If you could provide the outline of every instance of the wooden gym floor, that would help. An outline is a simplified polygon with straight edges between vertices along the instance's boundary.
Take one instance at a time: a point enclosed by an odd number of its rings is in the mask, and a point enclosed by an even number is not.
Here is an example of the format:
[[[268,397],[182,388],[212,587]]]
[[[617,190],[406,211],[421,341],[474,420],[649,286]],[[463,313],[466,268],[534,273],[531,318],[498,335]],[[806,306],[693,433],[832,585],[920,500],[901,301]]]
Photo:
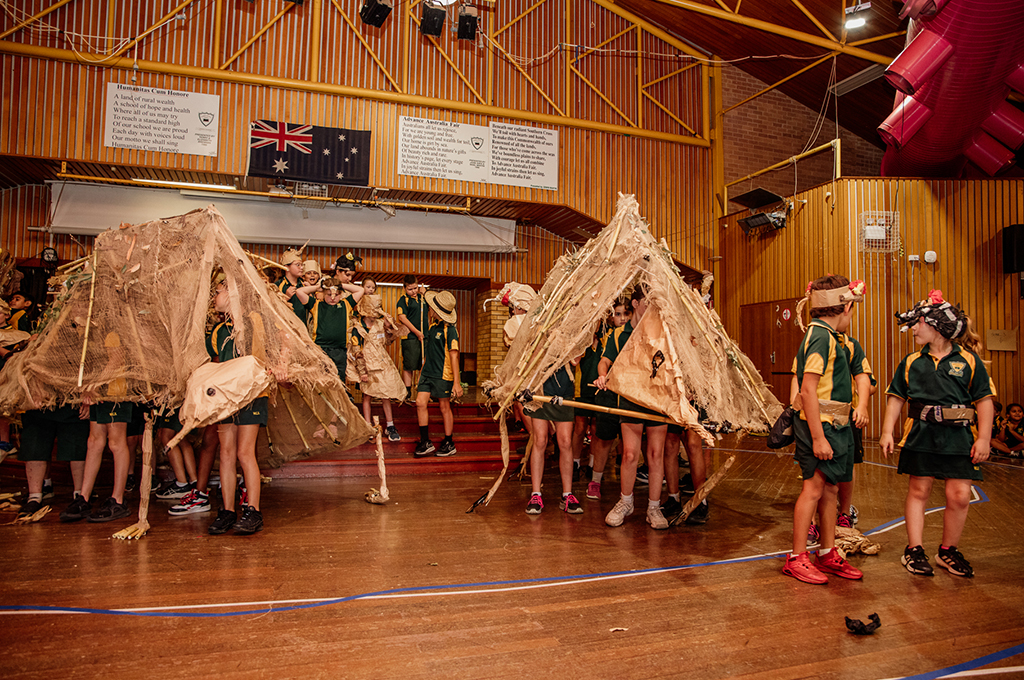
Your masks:
[[[800,480],[790,457],[765,451],[760,440],[727,437],[713,455],[715,467],[735,452],[735,466],[713,494],[709,524],[654,532],[643,523],[641,488],[636,513],[620,528],[605,527],[603,517],[615,502],[618,484],[606,474],[601,502],[584,500],[585,514],[571,517],[556,509],[557,472],[548,468],[545,512],[534,518],[523,513],[530,485],[507,480],[490,506],[465,514],[494,477],[493,472],[393,477],[390,504],[376,507],[361,500],[377,479],[365,477],[320,480],[276,479],[264,489],[265,531],[252,537],[206,535],[212,514],[170,519],[158,500],[151,506],[152,531],[140,541],[113,541],[110,533],[131,523],[61,525],[56,519],[69,491],[59,487],[52,514],[36,525],[2,527],[0,610],[0,675],[5,678],[188,678],[483,678],[539,676],[570,678],[935,678],[959,671],[994,678],[1024,677],[1024,483],[1021,464],[1004,460],[987,466],[960,546],[977,570],[975,579],[955,578],[939,568],[933,578],[909,575],[898,562],[906,539],[901,521],[906,484],[869,443],[867,462],[858,467],[859,528],[883,545],[880,555],[851,558],[867,575],[862,583],[832,578],[827,586],[808,586],[780,574]],[[882,626],[872,637],[846,633],[844,615],[863,620],[878,612]],[[933,557],[942,523],[938,511],[926,519],[926,548]],[[941,483],[936,483],[932,506],[942,506]]]

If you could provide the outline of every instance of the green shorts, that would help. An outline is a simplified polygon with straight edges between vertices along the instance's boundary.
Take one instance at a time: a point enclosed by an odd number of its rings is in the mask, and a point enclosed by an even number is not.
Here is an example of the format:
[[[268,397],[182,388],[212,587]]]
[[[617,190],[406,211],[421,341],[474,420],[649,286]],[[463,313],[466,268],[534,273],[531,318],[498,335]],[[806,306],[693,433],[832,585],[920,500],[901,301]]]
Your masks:
[[[619,416],[620,424],[640,424],[649,427],[665,426],[667,423],[645,419],[640,416],[644,414],[662,416],[658,412],[639,405],[627,399],[620,397],[619,404],[620,409],[636,412],[639,415],[635,417],[629,416]]]
[[[268,405],[269,401],[268,397],[258,397],[230,418],[230,422],[237,425],[255,425],[266,426],[268,415]]]
[[[157,417],[155,425],[155,429],[169,429],[176,433],[181,431],[182,425],[178,417],[178,410],[176,409]]]
[[[134,413],[134,404],[131,402],[101,402],[90,406],[90,421],[100,424],[125,423],[131,423]]]
[[[794,460],[801,468],[803,480],[812,479],[817,470],[821,470],[827,483],[834,484],[853,481],[853,443],[852,425],[837,429],[832,424],[823,422],[822,426],[826,438],[833,450],[833,458],[829,460],[818,459],[813,452],[813,442],[807,422],[799,417],[794,417],[793,428],[795,439],[795,449]]]
[[[403,370],[412,372],[422,369],[422,346],[420,340],[415,337],[416,336],[412,334],[401,340],[401,349],[403,366]]]
[[[133,415],[127,427],[126,436],[142,436],[145,429],[145,418],[146,414],[149,410],[148,406],[135,405],[133,408]]]
[[[440,399],[450,399],[454,381],[444,379],[426,376],[421,374],[417,388],[417,392],[429,392],[432,398],[440,400]]]
[[[620,434],[620,425],[618,416],[601,412],[597,412],[595,416],[595,436],[602,441],[614,441]],[[618,394],[607,390],[599,390],[595,396],[595,404],[609,408],[618,408]]]
[[[321,346],[321,348],[329,358],[333,361],[335,365],[342,383],[346,383],[347,363],[347,347],[329,347]]]
[[[22,419],[21,446],[17,454],[20,461],[50,461],[56,440],[56,461],[85,461],[90,421],[80,420],[78,406],[66,406],[51,411],[30,410],[24,413]]]
[[[931,477],[937,479],[963,479],[977,481],[984,481],[983,473],[980,466],[973,463],[969,455],[955,455],[941,454],[902,448],[897,469],[897,473],[923,477]]]

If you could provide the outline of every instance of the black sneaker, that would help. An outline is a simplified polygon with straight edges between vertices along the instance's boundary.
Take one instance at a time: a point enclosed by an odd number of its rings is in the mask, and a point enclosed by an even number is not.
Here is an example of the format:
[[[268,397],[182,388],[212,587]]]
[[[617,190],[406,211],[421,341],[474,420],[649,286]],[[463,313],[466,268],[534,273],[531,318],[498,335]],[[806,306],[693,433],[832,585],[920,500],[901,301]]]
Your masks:
[[[130,511],[126,503],[117,503],[113,497],[109,497],[100,508],[96,510],[88,517],[88,521],[92,523],[101,523],[108,522],[124,518],[130,516]]]
[[[692,496],[696,493],[693,484],[691,473],[687,473],[681,478],[680,485],[680,493],[687,496]]]
[[[571,493],[562,497],[559,505],[560,509],[569,514],[580,514],[584,512],[583,508],[574,494]]]
[[[448,438],[441,442],[440,448],[437,451],[436,456],[441,457],[446,457],[456,455],[457,450],[452,439]]]
[[[973,568],[964,556],[957,549],[955,545],[948,548],[944,548],[940,546],[936,559],[938,565],[948,570],[951,574],[968,578],[973,578]]]
[[[237,535],[249,535],[262,530],[263,526],[263,520],[261,512],[255,509],[250,506],[246,506],[241,517],[232,527]]]
[[[413,454],[415,458],[427,457],[435,451],[433,444],[428,440],[424,440],[419,442]]]
[[[89,516],[91,511],[91,504],[80,494],[76,494],[74,499],[71,503],[59,516],[60,521],[65,523],[79,521]]]
[[[933,569],[929,562],[924,550],[922,546],[919,545],[912,548],[908,545],[900,561],[910,573],[929,576],[933,576]]]
[[[394,425],[386,426],[385,432],[390,442],[396,442],[401,440],[401,437]]]
[[[138,487],[138,482],[135,474],[130,473],[127,477],[125,488],[125,492],[130,492],[135,491]]]
[[[671,523],[679,515],[682,510],[682,505],[679,500],[677,500],[669,496],[666,501],[662,504],[661,508],[663,516]]]
[[[48,481],[44,481],[42,488],[42,496],[43,500],[49,499],[54,497],[53,486],[52,481],[46,480]]]
[[[20,518],[29,517],[33,515],[42,508],[41,502],[36,500],[30,500],[21,507],[18,516]]]
[[[221,509],[213,522],[208,528],[208,533],[212,535],[217,535],[224,534],[236,524],[237,516],[235,512]]]
[[[636,483],[645,485],[649,483],[649,471],[647,465],[638,466],[636,473]]]
[[[685,523],[689,525],[702,525],[707,523],[709,519],[709,506],[707,500],[705,499],[687,516]]]
[[[195,482],[180,484],[176,481],[171,481],[155,492],[156,498],[162,500],[174,500],[183,498],[195,489]]]

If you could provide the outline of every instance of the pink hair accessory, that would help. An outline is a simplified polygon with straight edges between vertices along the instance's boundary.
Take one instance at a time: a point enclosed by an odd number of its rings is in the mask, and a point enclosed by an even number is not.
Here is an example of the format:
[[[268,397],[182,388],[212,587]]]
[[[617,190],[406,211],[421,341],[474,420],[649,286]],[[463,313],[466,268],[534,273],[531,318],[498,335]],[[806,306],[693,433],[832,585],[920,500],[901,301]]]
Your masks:
[[[928,301],[932,304],[940,304],[944,302],[942,290],[934,289],[929,292]]]

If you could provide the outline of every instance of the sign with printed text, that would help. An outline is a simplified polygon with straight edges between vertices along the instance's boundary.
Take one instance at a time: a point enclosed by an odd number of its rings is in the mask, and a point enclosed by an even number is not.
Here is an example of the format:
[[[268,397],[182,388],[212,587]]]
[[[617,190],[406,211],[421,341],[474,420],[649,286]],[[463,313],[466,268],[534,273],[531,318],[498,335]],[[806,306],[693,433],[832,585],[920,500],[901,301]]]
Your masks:
[[[398,174],[498,184],[550,190],[558,190],[558,131],[501,123],[483,126],[403,116],[399,120]]]
[[[207,156],[216,156],[218,151],[220,95],[214,95],[134,86],[111,82],[107,86],[104,145],[108,147]]]

